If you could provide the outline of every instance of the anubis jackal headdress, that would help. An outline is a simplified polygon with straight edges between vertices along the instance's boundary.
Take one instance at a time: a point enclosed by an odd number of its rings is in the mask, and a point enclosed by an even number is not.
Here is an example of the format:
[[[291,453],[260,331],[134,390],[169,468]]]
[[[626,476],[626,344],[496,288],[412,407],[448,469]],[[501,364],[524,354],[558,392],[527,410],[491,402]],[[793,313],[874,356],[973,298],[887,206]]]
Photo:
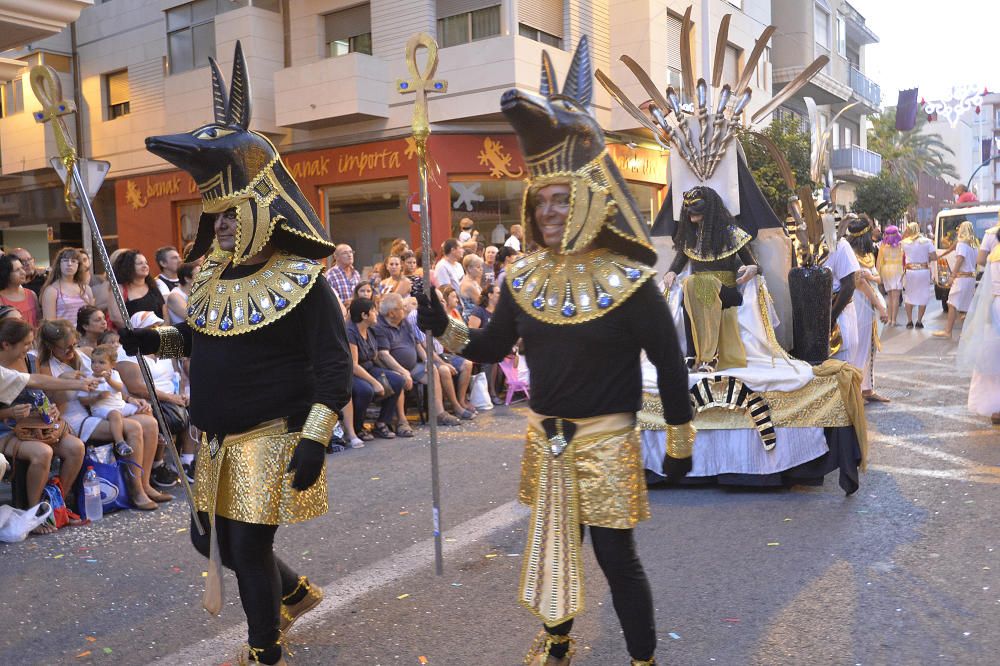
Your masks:
[[[328,238],[318,216],[284,165],[274,145],[263,135],[248,129],[251,117],[251,97],[246,63],[240,42],[236,42],[232,77],[228,91],[217,63],[210,57],[213,92],[214,121],[187,133],[149,137],[145,141],[148,150],[191,174],[197,184],[202,197],[203,209],[195,244],[185,260],[189,261],[205,254],[211,246],[214,236],[213,224],[216,215],[230,209],[236,209],[238,220],[233,263],[237,264],[258,253],[270,240],[286,251],[311,259],[319,259],[332,253],[334,246]]]

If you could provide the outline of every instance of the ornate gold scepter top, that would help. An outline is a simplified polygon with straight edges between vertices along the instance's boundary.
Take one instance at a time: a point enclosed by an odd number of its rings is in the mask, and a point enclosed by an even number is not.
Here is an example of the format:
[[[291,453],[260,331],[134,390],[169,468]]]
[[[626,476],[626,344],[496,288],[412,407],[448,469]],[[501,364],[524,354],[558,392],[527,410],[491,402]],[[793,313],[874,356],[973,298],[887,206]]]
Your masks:
[[[41,110],[32,113],[37,123],[49,123],[52,128],[61,160],[66,170],[65,199],[67,207],[74,218],[81,211],[91,230],[97,252],[109,276],[114,277],[110,259],[77,164],[78,156],[64,119],[66,115],[76,112],[75,104],[64,99],[58,74],[50,66],[36,65],[29,71],[29,78],[33,92],[41,104]],[[177,469],[181,469],[180,456],[165,424],[148,365],[140,353],[136,358],[160,431],[165,438]],[[184,474],[179,474],[195,525],[201,535],[206,534],[197,515],[190,486]],[[119,313],[127,329],[132,329],[130,318],[121,292],[117,287],[110,290]]]
[[[424,295],[430,298],[433,287],[429,278],[432,257],[431,248],[431,222],[429,214],[428,169],[427,139],[430,133],[427,111],[427,92],[447,92],[447,81],[434,78],[438,63],[438,44],[428,33],[418,33],[409,39],[406,46],[406,61],[410,78],[397,80],[397,91],[403,94],[416,93],[411,127],[416,150],[420,195],[421,237],[424,278]],[[433,529],[435,549],[435,565],[437,575],[443,575],[443,554],[441,536],[439,468],[438,459],[437,418],[434,382],[428,382],[427,391],[429,410]],[[425,332],[426,358],[433,359],[433,333],[429,329]],[[417,61],[417,51],[422,48],[427,50],[426,71],[421,71]]]

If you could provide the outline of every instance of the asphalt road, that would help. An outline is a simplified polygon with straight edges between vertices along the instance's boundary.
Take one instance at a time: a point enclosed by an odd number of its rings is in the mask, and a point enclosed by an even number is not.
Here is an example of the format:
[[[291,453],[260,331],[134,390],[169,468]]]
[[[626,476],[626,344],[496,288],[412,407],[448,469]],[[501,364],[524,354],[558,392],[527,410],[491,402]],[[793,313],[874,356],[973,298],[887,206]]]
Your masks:
[[[942,324],[935,310],[924,330],[889,329],[877,368],[879,387],[894,398],[892,404],[869,407],[870,465],[857,495],[845,498],[832,473],[822,487],[740,492],[711,487],[652,490],[652,519],[637,527],[637,539],[656,599],[660,664],[995,664],[1000,653],[1000,539],[993,519],[1000,503],[1000,430],[964,410],[968,380],[952,371],[956,343],[929,337]],[[326,587],[327,599],[292,631],[290,664],[518,665],[539,626],[515,601],[527,512],[515,504],[523,426],[523,407],[499,408],[458,429],[443,429],[441,449],[445,572],[434,576],[430,510],[429,451],[426,429],[410,440],[386,441],[328,457],[332,511],[320,520],[279,530],[279,551],[287,562]],[[224,664],[245,638],[234,578],[227,574],[226,607],[216,619],[199,608],[206,564],[188,544],[186,508],[177,500],[162,511],[116,513],[98,524],[0,547],[0,664]],[[585,559],[587,609],[577,621],[578,654],[574,664],[628,664],[606,585],[588,548]]]

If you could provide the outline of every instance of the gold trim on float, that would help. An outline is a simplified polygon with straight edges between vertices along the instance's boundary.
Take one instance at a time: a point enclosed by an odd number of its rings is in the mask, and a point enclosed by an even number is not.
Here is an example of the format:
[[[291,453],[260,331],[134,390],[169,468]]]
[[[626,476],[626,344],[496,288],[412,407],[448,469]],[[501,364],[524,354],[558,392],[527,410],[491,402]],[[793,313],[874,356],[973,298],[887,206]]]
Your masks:
[[[601,248],[578,254],[558,254],[546,249],[528,255],[516,261],[507,272],[506,282],[516,303],[527,313],[536,319],[545,323],[561,325],[579,324],[596,319],[613,310],[622,303],[656,272],[651,267]]]
[[[305,298],[324,268],[318,262],[277,251],[256,273],[238,279],[223,279],[222,274],[233,261],[233,254],[216,250],[207,257],[193,285],[190,297],[187,321],[195,332],[217,336],[234,336],[261,328],[279,319],[292,310]]]

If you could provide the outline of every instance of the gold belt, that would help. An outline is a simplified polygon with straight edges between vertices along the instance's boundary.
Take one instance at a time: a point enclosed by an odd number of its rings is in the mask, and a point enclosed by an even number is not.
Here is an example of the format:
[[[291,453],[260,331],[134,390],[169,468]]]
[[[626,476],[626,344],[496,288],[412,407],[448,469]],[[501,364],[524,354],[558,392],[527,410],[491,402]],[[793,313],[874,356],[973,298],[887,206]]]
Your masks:
[[[725,286],[732,287],[736,287],[736,274],[734,271],[722,270],[720,271],[703,271],[693,272],[692,275],[704,275],[716,277]]]
[[[953,274],[953,278],[974,278],[976,273],[969,272],[958,272]]]
[[[929,263],[907,263],[904,267],[908,270],[924,270],[929,268]]]

